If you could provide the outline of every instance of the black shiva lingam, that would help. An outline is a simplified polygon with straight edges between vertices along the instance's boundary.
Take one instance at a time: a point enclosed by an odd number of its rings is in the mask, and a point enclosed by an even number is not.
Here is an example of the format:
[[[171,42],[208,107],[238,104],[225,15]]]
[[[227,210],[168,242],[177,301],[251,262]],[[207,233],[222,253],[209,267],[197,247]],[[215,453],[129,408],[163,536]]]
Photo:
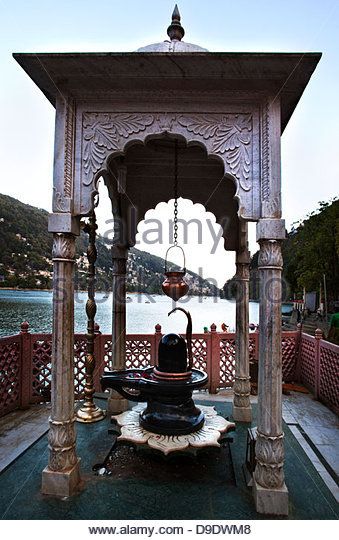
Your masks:
[[[187,346],[184,339],[179,335],[172,333],[163,336],[159,344],[158,357],[158,366],[142,369],[130,369],[104,373],[101,379],[101,385],[103,390],[111,388],[117,391],[124,397],[132,401],[141,402],[147,402],[146,408],[140,413],[139,420],[140,426],[150,432],[166,435],[180,435],[192,433],[200,429],[204,423],[204,416],[200,409],[196,407],[192,397],[193,390],[203,387],[208,381],[208,377],[206,373],[193,368],[192,343],[192,322],[190,313],[178,307],[171,311],[168,316],[178,309],[186,314],[188,321],[186,333]]]

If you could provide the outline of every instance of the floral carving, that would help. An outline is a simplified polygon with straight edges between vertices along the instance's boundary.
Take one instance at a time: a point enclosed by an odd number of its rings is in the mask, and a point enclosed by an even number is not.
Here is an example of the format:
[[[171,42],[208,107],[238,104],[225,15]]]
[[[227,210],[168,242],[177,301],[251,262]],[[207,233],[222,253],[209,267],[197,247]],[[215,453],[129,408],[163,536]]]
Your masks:
[[[281,215],[281,199],[280,194],[272,198],[273,199],[263,200],[263,207],[265,214],[265,216],[278,217]]]
[[[54,234],[53,239],[53,246],[52,253],[53,259],[64,259],[68,260],[73,261],[75,256],[75,239],[73,235],[69,234]]]
[[[276,436],[267,436],[257,431],[256,450],[256,455],[257,465],[255,471],[255,480],[261,485],[266,488],[278,488],[282,486],[284,482],[283,465],[284,457],[283,438],[283,434]]]
[[[276,240],[261,240],[260,243],[260,248],[258,260],[258,267],[266,267],[268,266],[281,268],[283,264],[283,261],[281,251],[281,242]]]
[[[48,438],[50,452],[49,461],[49,468],[55,471],[59,471],[67,469],[75,465],[77,459],[75,449],[75,439],[74,418],[73,420],[61,422],[50,420],[50,428]]]
[[[139,414],[145,409],[145,404],[139,404],[129,411],[112,417],[121,428],[121,434],[118,438],[118,441],[131,441],[136,444],[146,444],[150,447],[158,450],[162,452],[166,455],[177,450],[184,450],[190,448],[200,448],[214,446],[218,447],[221,434],[234,430],[235,424],[226,420],[217,414],[214,407],[202,406],[198,405],[205,417],[205,423],[199,430],[190,434],[173,436],[156,434],[148,431],[141,427],[139,421]]]
[[[283,464],[279,465],[266,465],[259,463],[257,463],[254,475],[256,480],[259,484],[265,488],[270,489],[275,489],[283,487],[284,481]]]
[[[223,116],[209,115],[179,116],[178,122],[196,135],[202,136],[206,140],[213,137],[212,146],[213,153],[226,154],[226,161],[235,177],[239,180],[240,185],[243,190],[248,191],[251,189],[250,175],[251,167],[250,146],[252,138],[251,134],[252,130],[252,118],[250,114],[231,114]]]
[[[276,436],[268,436],[261,433],[257,430],[256,451],[256,456],[257,460],[263,463],[268,464],[278,465],[283,463],[284,456],[283,441],[284,434]]]
[[[158,114],[156,118],[158,124],[161,131],[171,131],[173,128],[173,124],[176,119],[176,115],[172,114],[168,114],[164,113],[166,114]]]
[[[64,450],[57,450],[51,449],[49,459],[49,468],[54,471],[61,471],[69,469],[73,467],[77,462],[77,458],[75,450],[75,447],[70,449]]]
[[[252,119],[251,114],[228,114],[220,115],[212,114],[192,115],[188,116],[165,113],[154,115],[134,113],[88,113],[83,113],[83,162],[85,177],[83,181],[85,185],[90,185],[96,172],[100,170],[108,152],[121,149],[121,138],[127,138],[132,134],[144,131],[153,123],[153,132],[173,131],[176,127],[184,127],[187,131],[200,136],[205,140],[212,139],[212,152],[223,155],[231,173],[237,178],[242,189],[248,192],[251,188],[251,181],[250,177],[251,169]]]
[[[56,188],[57,187],[53,187],[53,208],[57,211],[62,212],[66,211],[65,200],[63,196]]]
[[[236,279],[239,280],[244,281],[248,281],[250,276],[250,272],[249,263],[245,263],[237,262],[236,265]]]
[[[238,407],[250,407],[250,377],[237,377],[236,375],[233,388],[234,394],[234,405]]]
[[[100,168],[106,156],[107,151],[118,150],[120,137],[126,138],[131,134],[146,130],[146,127],[153,123],[154,119],[152,115],[135,114],[127,113],[114,114],[104,113],[85,113],[83,116],[83,150],[84,170],[87,178],[84,181],[85,185],[89,185],[93,181],[93,176]]]
[[[49,445],[55,449],[69,447],[73,445],[75,440],[74,418],[70,421],[61,422],[50,420],[50,428],[48,437]]]

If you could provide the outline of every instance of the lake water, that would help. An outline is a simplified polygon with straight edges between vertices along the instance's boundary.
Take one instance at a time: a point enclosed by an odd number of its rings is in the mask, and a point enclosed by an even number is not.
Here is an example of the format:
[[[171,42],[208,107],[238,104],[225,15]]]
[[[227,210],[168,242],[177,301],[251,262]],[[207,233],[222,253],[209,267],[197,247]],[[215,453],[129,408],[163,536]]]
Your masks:
[[[28,321],[30,325],[30,332],[50,333],[52,326],[52,293],[48,291],[24,290],[0,290],[0,336],[11,335],[19,332],[21,322]],[[130,293],[127,298],[127,333],[153,333],[155,324],[161,324],[163,332],[184,332],[186,328],[186,318],[183,313],[177,312],[168,317],[167,313],[174,307],[171,300],[167,296],[135,294]],[[188,301],[178,302],[178,305],[190,311],[193,321],[193,331],[197,333],[203,332],[204,325],[209,327],[214,322],[217,326],[217,331],[221,330],[220,326],[224,321],[230,328],[230,332],[235,330],[235,302],[209,297],[189,297]],[[96,322],[100,325],[100,330],[104,333],[111,333],[112,307],[112,295],[96,294],[97,308]],[[75,331],[79,333],[86,333],[86,320],[85,306],[87,295],[84,291],[75,295]],[[259,318],[259,304],[255,302],[250,302],[249,310],[250,314],[249,318],[250,322],[257,323]]]

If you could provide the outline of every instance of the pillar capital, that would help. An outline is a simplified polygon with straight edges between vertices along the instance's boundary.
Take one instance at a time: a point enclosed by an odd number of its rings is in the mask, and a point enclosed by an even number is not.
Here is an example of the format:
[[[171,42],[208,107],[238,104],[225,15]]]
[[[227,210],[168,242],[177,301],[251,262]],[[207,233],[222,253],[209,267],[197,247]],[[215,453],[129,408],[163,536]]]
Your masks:
[[[54,233],[53,237],[53,241],[52,256],[53,261],[61,261],[74,263],[76,250],[75,245],[75,237],[73,234],[65,233]]]
[[[250,273],[250,251],[245,247],[236,252],[236,274],[235,278],[239,281],[240,280],[245,281],[249,281]]]
[[[249,281],[250,276],[250,272],[249,263],[237,262],[236,263],[236,272],[235,279],[238,281]],[[241,294],[240,292],[239,290],[239,294]]]
[[[262,240],[284,240],[286,237],[285,220],[281,219],[261,218],[257,223],[256,232],[257,241],[259,242]]]
[[[48,222],[48,231],[52,233],[61,233],[65,234],[67,233],[72,234],[76,236],[80,235],[80,219],[78,216],[74,216],[70,213],[53,213],[49,215]]]
[[[266,240],[262,239],[259,241],[260,247],[258,262],[258,269],[271,268],[282,269],[283,263],[282,255],[281,250],[281,240]]]

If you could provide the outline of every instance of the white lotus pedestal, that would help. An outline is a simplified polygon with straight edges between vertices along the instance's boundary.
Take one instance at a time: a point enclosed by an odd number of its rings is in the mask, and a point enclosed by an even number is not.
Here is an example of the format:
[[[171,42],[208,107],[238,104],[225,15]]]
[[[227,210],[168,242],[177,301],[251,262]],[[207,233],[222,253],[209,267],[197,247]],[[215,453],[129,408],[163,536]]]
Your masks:
[[[214,407],[204,406],[199,405],[199,409],[204,413],[205,421],[203,427],[194,433],[182,435],[162,435],[150,432],[142,428],[139,423],[139,415],[147,405],[143,403],[136,406],[131,410],[112,417],[120,428],[121,433],[116,440],[119,442],[130,442],[136,445],[146,445],[151,448],[162,452],[166,455],[174,451],[195,450],[210,447],[220,447],[219,438],[224,434],[235,429],[235,424],[218,415]]]

